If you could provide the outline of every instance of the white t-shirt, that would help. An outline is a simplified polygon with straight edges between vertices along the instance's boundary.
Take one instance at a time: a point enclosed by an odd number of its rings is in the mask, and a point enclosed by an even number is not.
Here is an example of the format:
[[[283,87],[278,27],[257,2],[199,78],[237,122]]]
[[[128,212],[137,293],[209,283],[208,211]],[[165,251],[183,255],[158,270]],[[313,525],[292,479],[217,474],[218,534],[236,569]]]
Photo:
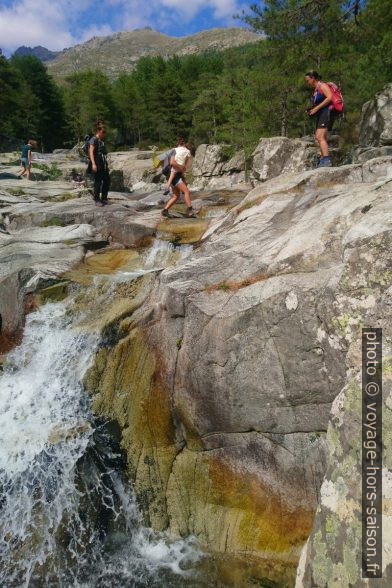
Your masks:
[[[184,166],[187,158],[191,156],[191,152],[186,147],[182,146],[175,148],[175,159],[178,164]]]

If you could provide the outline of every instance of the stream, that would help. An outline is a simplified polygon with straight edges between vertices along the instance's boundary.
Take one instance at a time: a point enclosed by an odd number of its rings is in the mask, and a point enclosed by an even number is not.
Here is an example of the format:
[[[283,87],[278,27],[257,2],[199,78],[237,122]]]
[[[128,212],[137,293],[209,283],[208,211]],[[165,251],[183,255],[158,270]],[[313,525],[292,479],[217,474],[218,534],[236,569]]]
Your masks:
[[[7,355],[0,383],[0,584],[3,588],[67,587],[100,588],[208,586],[200,578],[197,569],[204,556],[194,538],[175,540],[163,533],[158,534],[145,527],[133,494],[131,482],[127,479],[125,458],[120,446],[120,433],[115,424],[98,419],[92,412],[90,399],[83,387],[83,379],[100,344],[100,333],[79,327],[84,311],[74,312],[72,293],[62,302],[49,302],[27,316],[22,344]],[[189,246],[176,253],[172,244],[157,241],[144,256],[140,268],[134,271],[118,271],[112,275],[98,278],[110,280],[114,289],[119,282],[129,281],[145,273],[167,266],[176,257],[185,257],[190,251]],[[94,281],[88,288],[96,288]]]

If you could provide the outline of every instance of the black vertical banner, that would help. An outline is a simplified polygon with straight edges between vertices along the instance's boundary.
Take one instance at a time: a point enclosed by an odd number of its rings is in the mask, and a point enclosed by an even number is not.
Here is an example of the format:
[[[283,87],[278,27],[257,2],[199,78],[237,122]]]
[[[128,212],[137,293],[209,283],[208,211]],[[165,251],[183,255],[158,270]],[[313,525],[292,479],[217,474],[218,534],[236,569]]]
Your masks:
[[[363,328],[362,333],[362,578],[382,578],[382,573],[382,328]]]

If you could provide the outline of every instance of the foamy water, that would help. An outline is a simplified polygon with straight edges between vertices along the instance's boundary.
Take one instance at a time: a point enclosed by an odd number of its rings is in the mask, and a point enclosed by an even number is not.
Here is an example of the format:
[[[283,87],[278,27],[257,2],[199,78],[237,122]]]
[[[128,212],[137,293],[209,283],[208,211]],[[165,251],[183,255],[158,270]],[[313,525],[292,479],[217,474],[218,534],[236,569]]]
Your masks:
[[[4,588],[23,587],[85,587],[178,586],[193,585],[194,565],[201,555],[193,539],[174,541],[165,534],[157,534],[144,527],[130,484],[126,478],[124,457],[103,423],[97,423],[91,410],[90,401],[83,388],[83,379],[99,345],[99,333],[83,332],[77,325],[81,319],[72,315],[72,300],[67,303],[49,303],[28,316],[22,344],[7,356],[4,372],[0,377],[0,584]],[[145,267],[159,263],[162,248],[159,244],[147,257]]]
[[[168,241],[164,241],[159,239],[155,239],[151,248],[150,247],[144,255],[143,268],[133,271],[119,271],[110,278],[117,283],[121,281],[131,280],[146,274],[156,272],[185,259],[189,256],[193,249],[193,245],[186,245],[176,246],[172,243]]]

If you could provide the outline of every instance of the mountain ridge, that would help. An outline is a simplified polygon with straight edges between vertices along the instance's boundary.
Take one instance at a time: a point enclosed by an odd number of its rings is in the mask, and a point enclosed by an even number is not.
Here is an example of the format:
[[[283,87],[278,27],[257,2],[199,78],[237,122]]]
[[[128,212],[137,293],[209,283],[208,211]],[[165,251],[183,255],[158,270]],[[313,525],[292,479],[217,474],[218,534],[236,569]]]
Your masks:
[[[14,53],[14,55],[19,56],[32,55],[38,58],[43,62],[47,62],[54,59],[62,52],[60,51],[52,51],[40,45],[33,47],[28,47],[23,45],[23,46],[18,47]]]
[[[139,58],[143,56],[160,56],[167,58],[176,55],[183,55],[212,50],[220,50],[256,42],[261,39],[260,35],[244,28],[239,27],[207,29],[194,34],[181,37],[172,37],[148,27],[131,31],[118,32],[108,36],[94,37],[85,42],[63,50],[51,61],[46,62],[49,73],[59,80],[72,73],[92,68],[99,68],[113,79],[123,72],[130,72],[135,66]]]

